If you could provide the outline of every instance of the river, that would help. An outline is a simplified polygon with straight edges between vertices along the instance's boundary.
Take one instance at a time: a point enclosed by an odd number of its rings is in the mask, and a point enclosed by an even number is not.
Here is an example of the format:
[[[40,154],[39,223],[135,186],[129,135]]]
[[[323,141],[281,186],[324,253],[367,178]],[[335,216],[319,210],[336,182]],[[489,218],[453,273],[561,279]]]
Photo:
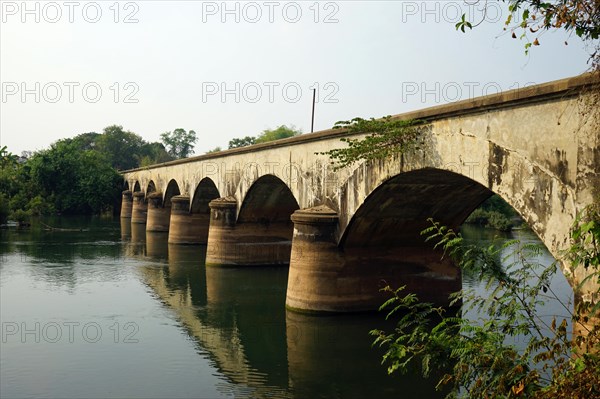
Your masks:
[[[284,306],[288,270],[282,267],[237,269],[204,267],[205,247],[168,246],[165,234],[146,235],[142,227],[132,229],[129,224],[121,225],[118,219],[88,218],[59,218],[45,221],[54,226],[83,231],[45,231],[38,228],[23,230],[12,228],[0,230],[0,320],[2,327],[0,358],[0,398],[95,398],[126,397],[155,398],[173,397],[218,398],[242,397],[257,398],[362,398],[367,397],[440,398],[445,395],[435,391],[435,380],[423,380],[417,374],[388,376],[381,362],[381,351],[371,346],[372,338],[368,333],[373,328],[391,328],[382,314],[331,316],[308,316],[286,311]],[[495,233],[470,226],[464,233],[471,239],[487,243]],[[568,300],[572,292],[563,276],[559,274],[552,285]],[[524,241],[538,241],[530,231],[523,230],[513,233]],[[546,265],[554,259],[545,251],[538,260]],[[543,309],[548,314],[561,312],[555,304]],[[464,285],[477,288],[478,282],[465,278]]]

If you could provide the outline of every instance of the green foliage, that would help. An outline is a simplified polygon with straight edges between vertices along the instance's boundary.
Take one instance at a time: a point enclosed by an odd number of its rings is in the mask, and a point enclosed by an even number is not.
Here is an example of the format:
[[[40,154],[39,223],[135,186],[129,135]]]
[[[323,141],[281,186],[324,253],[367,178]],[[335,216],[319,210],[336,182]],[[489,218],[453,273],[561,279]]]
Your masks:
[[[95,147],[99,153],[106,157],[112,167],[118,170],[128,170],[139,166],[140,156],[145,141],[138,135],[129,131],[124,131],[122,126],[112,125],[105,128],[103,133],[99,138]]]
[[[161,163],[173,160],[175,158],[166,151],[165,147],[162,143],[156,142],[149,143],[145,142],[142,147],[141,153],[139,157],[140,161],[140,166],[147,166],[153,164]]]
[[[264,143],[277,140],[296,136],[302,134],[301,130],[297,129],[292,125],[290,128],[285,125],[281,125],[275,129],[265,129],[258,137],[248,136],[241,138],[235,138],[229,141],[228,149],[238,148],[255,144]],[[216,152],[213,150],[206,153]]]
[[[277,140],[296,136],[302,134],[302,130],[296,129],[293,125],[290,127],[285,126],[287,125],[282,125],[274,129],[267,129],[262,132],[255,140],[256,144],[268,142]]]
[[[582,265],[586,270],[592,268],[597,271],[600,267],[600,205],[595,205],[585,209],[577,217],[574,227],[571,232],[571,236],[573,243],[568,254],[573,270]],[[600,275],[595,273],[597,279],[600,284]]]
[[[9,213],[10,213],[8,200],[6,196],[4,194],[0,193],[0,224],[4,224],[7,221]]]
[[[513,217],[518,216],[517,212],[506,202],[498,195],[494,194],[489,198],[481,204],[480,208],[485,210],[498,212],[502,214],[508,218],[512,218]]]
[[[30,213],[22,209],[16,209],[9,217],[20,224],[22,224],[28,221],[31,215]]]
[[[368,160],[383,159],[413,149],[418,149],[419,130],[416,125],[422,122],[414,120],[402,120],[392,119],[391,115],[380,119],[369,119],[355,118],[350,121],[339,121],[334,125],[333,129],[345,129],[351,134],[369,134],[362,139],[343,138],[340,140],[348,144],[348,148],[335,149],[317,154],[329,155],[335,170],[348,166],[360,160]]]
[[[57,212],[75,214],[99,213],[106,210],[117,201],[120,193],[119,185],[122,179],[101,154],[95,151],[81,151],[70,140],[56,142],[47,150],[42,151],[34,155],[29,162],[31,169],[30,176],[43,198],[50,202]]]
[[[229,141],[228,149],[229,148],[230,149],[234,148],[238,148],[255,144],[256,142],[256,137],[248,136],[247,136],[243,138],[235,138]]]
[[[194,153],[194,145],[197,140],[196,134],[193,130],[187,131],[181,127],[170,132],[165,132],[161,134],[161,138],[168,150],[169,155],[176,158],[186,158]]]
[[[23,162],[7,151],[6,147],[0,148],[0,223],[9,215],[12,219],[57,213],[83,214],[100,213],[108,210],[119,202],[122,178],[115,169],[131,169],[139,166],[141,162],[146,165],[173,160],[162,144],[145,142],[138,134],[123,130],[122,126],[113,125],[105,128],[102,134],[93,132],[80,134],[72,138],[62,139],[51,145],[49,149],[43,150],[31,155]]]
[[[594,42],[600,37],[600,2],[596,0],[501,0],[508,4],[508,16],[505,22],[505,29],[511,29],[513,38],[517,38],[516,30],[522,31],[519,37],[528,39],[525,45],[526,54],[532,46],[540,45],[539,38],[542,32],[550,30],[563,30],[569,33],[574,33],[584,41],[592,43],[593,47],[592,59],[597,69],[600,56],[598,42]],[[461,20],[455,25],[456,29],[465,32],[465,28],[472,29],[486,20],[488,3],[487,0],[482,4],[485,13],[483,19],[474,24],[466,19],[463,13]],[[533,33],[536,37],[532,40],[527,37]],[[516,25],[513,21],[519,21]]]
[[[218,146],[213,149],[206,152],[206,154],[208,154],[220,152],[222,151],[222,148]]]
[[[509,231],[513,229],[513,224],[511,220],[501,213],[496,211],[489,211],[481,208],[477,208],[465,221],[465,223],[475,224],[486,227],[493,228],[500,231]]]
[[[83,133],[78,135],[71,139],[73,144],[78,148],[83,151],[88,150],[94,150],[98,148],[98,145],[101,140],[102,135],[98,133],[94,132],[90,132],[88,133]],[[111,130],[111,134],[115,134],[111,126],[106,128]]]
[[[498,212],[494,211],[488,211],[488,226],[500,231],[508,231],[512,230],[513,226],[512,221],[502,214]]]
[[[510,231],[515,226],[511,219],[519,216],[514,209],[500,197],[497,195],[493,195],[477,208],[465,221],[465,223],[475,224],[486,227],[495,229],[501,231]]]
[[[49,215],[55,213],[55,210],[53,204],[46,200],[40,195],[38,195],[33,198],[27,203],[26,208],[27,212],[34,216]]]
[[[441,248],[463,271],[478,274],[486,284],[489,295],[482,296],[470,289],[451,295],[452,304],[463,303],[463,313],[475,310],[479,316],[475,319],[446,316],[443,309],[419,301],[413,294],[401,295],[402,288],[397,290],[386,289],[393,295],[381,308],[389,311],[388,316],[404,312],[393,332],[374,330],[370,333],[376,337],[374,344],[387,348],[383,360],[388,366],[388,372],[406,372],[411,363],[419,363],[424,376],[439,372],[444,374],[438,383],[438,388],[446,385],[454,388],[448,397],[489,398],[536,397],[549,398],[590,398],[600,396],[600,326],[589,326],[589,320],[598,320],[600,313],[590,302],[583,300],[584,306],[575,309],[572,319],[576,330],[585,331],[574,340],[570,339],[566,320],[555,317],[550,321],[537,314],[536,307],[550,297],[558,299],[549,284],[558,264],[543,267],[534,260],[540,249],[534,245],[510,241],[500,246],[492,245],[486,248],[466,244],[461,235],[431,220],[432,226],[423,231],[429,241],[435,241],[435,248]],[[577,222],[573,229],[573,244],[570,254],[574,267],[595,267],[594,278],[598,278],[598,222],[600,218],[597,211],[591,215],[587,212]],[[509,342],[517,336],[526,338],[526,347],[520,350]]]
[[[17,162],[18,157],[8,151],[6,146],[0,148],[0,168],[2,168],[13,167]]]
[[[78,140],[67,139],[56,142],[48,149],[36,153],[22,165],[3,169],[0,175],[0,189],[10,198],[9,208],[12,212],[12,218],[34,215],[50,214],[54,212],[80,214],[99,213],[109,208],[118,200],[122,178],[112,167],[106,157],[94,150],[82,150]]]

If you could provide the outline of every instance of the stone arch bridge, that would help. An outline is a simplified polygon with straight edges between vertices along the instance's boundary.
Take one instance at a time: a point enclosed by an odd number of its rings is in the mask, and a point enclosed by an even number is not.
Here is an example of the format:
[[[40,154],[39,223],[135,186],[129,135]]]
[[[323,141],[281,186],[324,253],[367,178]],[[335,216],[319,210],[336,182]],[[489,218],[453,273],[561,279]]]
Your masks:
[[[519,212],[556,258],[569,243],[569,230],[578,211],[592,202],[600,183],[600,131],[596,108],[590,105],[598,84],[589,74],[576,77],[403,114],[395,118],[424,120],[419,149],[384,160],[361,162],[335,171],[327,157],[318,153],[346,145],[339,140],[349,134],[338,130],[323,131],[282,140],[179,160],[123,172],[125,183],[121,216],[126,223],[145,224],[148,234],[167,234],[170,244],[207,244],[206,265],[238,266],[290,264],[286,306],[300,311],[341,312],[374,309],[381,303],[380,287],[406,285],[423,299],[445,304],[448,293],[460,289],[461,273],[419,236],[429,217],[455,228],[492,193],[497,193]],[[584,278],[564,270],[572,284]]]

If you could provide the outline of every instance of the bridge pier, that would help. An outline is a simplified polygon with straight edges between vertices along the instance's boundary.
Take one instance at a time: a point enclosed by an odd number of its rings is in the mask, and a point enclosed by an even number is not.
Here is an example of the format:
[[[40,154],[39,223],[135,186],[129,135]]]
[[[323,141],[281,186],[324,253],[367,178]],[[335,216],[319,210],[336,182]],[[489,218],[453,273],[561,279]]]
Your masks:
[[[123,218],[131,218],[132,216],[133,199],[132,192],[128,190],[124,190],[122,194],[122,199],[120,217]]]
[[[145,224],[147,220],[147,203],[145,199],[145,195],[142,191],[138,191],[133,193],[133,199],[131,221],[132,224]]]
[[[349,248],[340,249],[336,236],[338,225],[338,214],[324,205],[313,208],[298,210],[291,217],[295,227],[292,248],[286,300],[286,306],[289,310],[313,313],[374,311],[390,296],[380,290],[388,285],[394,289],[407,285],[407,292],[416,293],[421,300],[447,306],[449,294],[461,289],[461,273],[448,259],[441,259],[441,254],[425,246],[403,246],[401,242],[394,248],[379,247]]]
[[[191,213],[190,208],[190,198],[187,196],[174,196],[171,200],[171,212],[169,228],[169,235],[168,240],[169,244],[206,244],[208,239],[208,232],[210,220],[210,214]]]
[[[285,233],[276,222],[272,227],[269,223],[251,222],[236,223],[237,201],[232,197],[215,199],[209,203],[210,211],[210,223],[208,235],[206,265],[219,266],[248,266],[252,265],[259,266],[288,264],[290,258],[291,242],[285,238]]]
[[[146,231],[151,232],[168,232],[169,230],[170,217],[171,207],[163,207],[162,193],[158,192],[154,192],[148,196],[147,224]]]
[[[286,307],[291,310],[311,312],[330,311],[340,311],[348,306],[343,305],[349,302],[354,290],[351,284],[346,284],[347,290],[342,285],[338,285],[338,280],[344,265],[344,260],[337,246],[336,237],[336,231],[338,224],[338,216],[336,212],[324,205],[312,208],[300,210],[293,213],[291,218],[294,223],[294,229],[286,298]],[[349,294],[346,298],[341,295],[345,292]]]

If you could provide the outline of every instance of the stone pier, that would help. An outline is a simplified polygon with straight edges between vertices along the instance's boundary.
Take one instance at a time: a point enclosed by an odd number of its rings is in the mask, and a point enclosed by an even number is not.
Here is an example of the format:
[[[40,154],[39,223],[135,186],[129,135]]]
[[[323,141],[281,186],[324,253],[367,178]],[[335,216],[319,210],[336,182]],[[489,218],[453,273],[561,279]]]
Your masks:
[[[190,197],[180,195],[172,197],[171,202],[171,211],[168,242],[171,244],[206,244],[208,240],[208,234],[210,219],[210,214],[191,213],[190,208]]]
[[[213,266],[248,266],[285,265],[289,263],[291,243],[284,228],[277,223],[273,224],[247,221],[242,223],[236,222],[237,210],[237,201],[231,197],[215,199],[208,204],[211,209],[206,264]]]
[[[132,224],[145,224],[147,220],[147,203],[145,199],[145,194],[139,191],[133,193],[133,199],[131,221]]]
[[[120,217],[123,218],[131,218],[132,216],[133,200],[132,192],[128,190],[124,190],[122,194],[122,199]]]
[[[163,207],[162,193],[158,192],[154,192],[148,196],[148,201],[147,224],[146,230],[149,232],[169,232],[170,215],[171,207]]]
[[[461,273],[447,258],[442,259],[442,254],[426,246],[404,246],[401,242],[392,250],[381,248],[362,248],[358,247],[342,249],[337,245],[336,232],[339,227],[337,213],[324,205],[312,208],[299,210],[291,216],[295,225],[287,290],[286,307],[294,311],[314,313],[343,312],[359,312],[376,310],[390,295],[381,290],[388,286],[394,290],[405,285],[408,292],[416,293],[421,300],[441,305],[448,304],[448,294],[457,291],[461,288]]]

